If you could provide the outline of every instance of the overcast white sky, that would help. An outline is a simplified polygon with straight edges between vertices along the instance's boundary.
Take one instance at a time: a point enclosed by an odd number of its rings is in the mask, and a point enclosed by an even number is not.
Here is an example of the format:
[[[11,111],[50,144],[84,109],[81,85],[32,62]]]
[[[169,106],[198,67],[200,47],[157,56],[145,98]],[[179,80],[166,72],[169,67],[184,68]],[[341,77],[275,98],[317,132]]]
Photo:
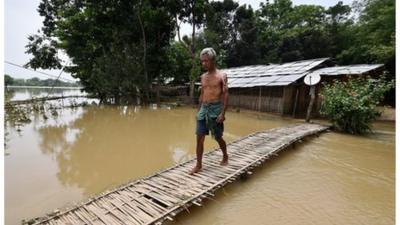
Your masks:
[[[27,39],[28,35],[36,33],[42,25],[42,19],[37,12],[37,8],[41,0],[5,0],[4,5],[5,16],[4,17],[4,29],[5,33],[4,38],[4,60],[17,64],[22,65],[26,64],[31,56],[26,54],[25,53],[25,46],[28,42]],[[5,63],[4,66],[5,73],[11,75],[16,78],[31,78],[35,76],[43,79],[50,78],[44,75],[9,65]],[[321,5],[327,7],[337,4],[338,0],[292,0],[294,5],[309,4]],[[258,9],[260,2],[266,2],[259,0],[238,0],[239,4],[250,4],[253,9]],[[46,73],[51,74],[54,76],[58,76],[60,72],[59,70],[39,70]],[[182,29],[182,34],[190,34],[190,27],[185,25]],[[63,73],[61,77],[68,79],[73,79],[69,74]],[[341,0],[346,4],[351,5],[352,0]]]

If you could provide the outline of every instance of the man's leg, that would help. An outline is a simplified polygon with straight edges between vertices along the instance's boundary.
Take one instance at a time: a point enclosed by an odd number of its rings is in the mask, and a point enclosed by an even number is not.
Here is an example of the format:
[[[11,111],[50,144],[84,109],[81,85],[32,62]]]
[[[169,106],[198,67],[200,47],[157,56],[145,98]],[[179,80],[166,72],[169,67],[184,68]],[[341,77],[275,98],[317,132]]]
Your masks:
[[[202,160],[204,148],[204,145],[205,135],[203,134],[199,135],[197,135],[196,152],[197,162],[195,167],[191,170],[189,174],[193,174],[200,171],[202,167]]]
[[[222,137],[217,138],[216,140],[218,143],[223,154],[223,158],[220,164],[224,166],[228,165],[228,155],[226,146],[226,142],[224,141]]]

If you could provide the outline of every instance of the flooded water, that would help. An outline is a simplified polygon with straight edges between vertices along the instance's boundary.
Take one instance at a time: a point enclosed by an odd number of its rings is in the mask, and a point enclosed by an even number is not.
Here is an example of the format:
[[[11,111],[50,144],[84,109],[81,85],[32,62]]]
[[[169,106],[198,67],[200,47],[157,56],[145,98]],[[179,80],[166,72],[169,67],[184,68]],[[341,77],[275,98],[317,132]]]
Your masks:
[[[317,138],[309,138],[299,146],[284,152],[274,159],[255,171],[247,180],[233,183],[217,193],[215,200],[210,200],[204,203],[204,207],[196,207],[188,213],[184,212],[178,216],[173,224],[197,225],[204,224],[276,224],[280,225],[307,224],[325,225],[332,224],[358,224],[382,225],[395,224],[395,133],[394,124],[380,123],[375,125],[375,134],[364,137],[343,134],[331,132],[322,134]]]
[[[195,156],[195,115],[196,109],[188,107],[157,107],[143,108],[131,106],[113,107],[88,106],[83,108],[63,109],[57,117],[52,117],[45,121],[41,116],[34,117],[31,123],[24,125],[19,132],[12,128],[8,128],[5,162],[5,214],[6,224],[19,224],[22,219],[42,216],[56,208],[65,207],[128,181],[153,174],[158,171],[184,161]],[[183,212],[178,216],[173,224],[375,224],[394,224],[394,170],[395,164],[394,123],[376,124],[376,134],[364,137],[354,136],[330,132],[323,134],[318,138],[311,138],[295,149],[286,152],[266,164],[245,181],[236,182],[219,191],[214,200],[205,201],[204,207],[192,207],[190,214]],[[283,126],[301,121],[276,116],[243,111],[239,113],[227,111],[224,137],[229,142],[256,131]],[[205,150],[211,150],[218,145],[207,136],[205,146]]]

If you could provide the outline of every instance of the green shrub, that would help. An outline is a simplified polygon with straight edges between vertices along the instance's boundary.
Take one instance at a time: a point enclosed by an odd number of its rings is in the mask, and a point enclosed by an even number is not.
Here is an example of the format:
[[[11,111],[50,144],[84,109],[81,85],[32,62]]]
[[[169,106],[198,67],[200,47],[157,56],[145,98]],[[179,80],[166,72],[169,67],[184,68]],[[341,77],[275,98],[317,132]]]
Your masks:
[[[378,79],[365,78],[352,78],[345,82],[337,80],[330,84],[325,84],[320,94],[323,99],[321,107],[321,114],[325,116],[333,123],[334,127],[340,130],[354,134],[361,134],[371,131],[370,124],[380,116],[380,113],[376,107],[382,99],[385,93],[394,86],[394,81],[386,81],[383,76]]]

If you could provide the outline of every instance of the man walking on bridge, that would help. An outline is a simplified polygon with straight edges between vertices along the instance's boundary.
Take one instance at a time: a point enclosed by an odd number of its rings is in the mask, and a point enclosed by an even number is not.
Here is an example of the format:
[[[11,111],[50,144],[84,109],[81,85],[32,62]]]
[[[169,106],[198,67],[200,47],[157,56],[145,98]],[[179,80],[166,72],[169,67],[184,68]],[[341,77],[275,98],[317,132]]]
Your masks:
[[[197,143],[196,147],[197,165],[189,172],[192,174],[199,172],[202,167],[202,161],[204,146],[205,135],[208,135],[210,130],[214,139],[218,142],[223,154],[222,160],[220,164],[224,166],[228,165],[228,156],[226,147],[226,143],[222,137],[224,129],[225,112],[227,107],[228,99],[227,75],[217,69],[215,64],[216,56],[214,49],[210,48],[204,48],[200,54],[200,59],[202,66],[207,72],[201,75],[201,93],[199,99],[199,109],[196,116],[197,122],[196,135],[197,133]]]

